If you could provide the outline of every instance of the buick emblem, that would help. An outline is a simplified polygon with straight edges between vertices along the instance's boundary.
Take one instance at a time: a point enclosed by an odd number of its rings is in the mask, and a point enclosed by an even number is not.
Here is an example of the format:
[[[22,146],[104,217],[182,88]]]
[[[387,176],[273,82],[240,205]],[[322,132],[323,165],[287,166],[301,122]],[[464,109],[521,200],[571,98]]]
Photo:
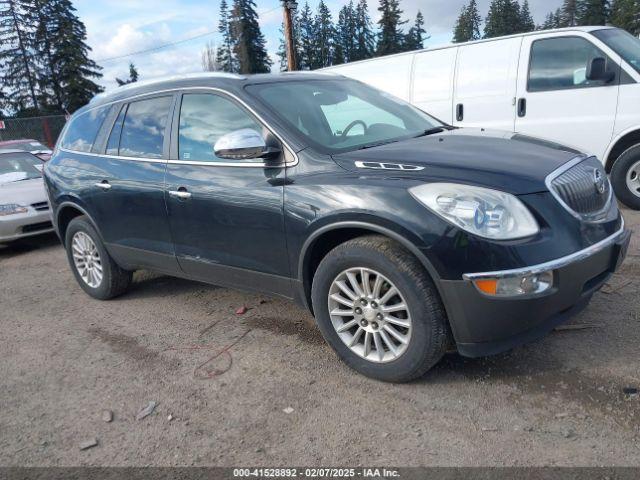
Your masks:
[[[605,177],[604,177],[599,169],[594,169],[593,174],[594,185],[596,189],[599,194],[604,194],[606,189],[606,184]]]

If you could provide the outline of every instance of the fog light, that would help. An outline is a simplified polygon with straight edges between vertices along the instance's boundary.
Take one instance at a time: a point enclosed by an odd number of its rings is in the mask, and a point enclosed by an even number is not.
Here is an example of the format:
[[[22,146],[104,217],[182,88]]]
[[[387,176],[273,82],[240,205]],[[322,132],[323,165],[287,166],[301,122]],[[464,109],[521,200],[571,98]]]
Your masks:
[[[492,296],[499,296],[504,297],[526,295],[539,294],[551,288],[553,281],[553,271],[547,271],[540,273],[501,278],[478,279],[473,281],[476,288],[485,294]]]

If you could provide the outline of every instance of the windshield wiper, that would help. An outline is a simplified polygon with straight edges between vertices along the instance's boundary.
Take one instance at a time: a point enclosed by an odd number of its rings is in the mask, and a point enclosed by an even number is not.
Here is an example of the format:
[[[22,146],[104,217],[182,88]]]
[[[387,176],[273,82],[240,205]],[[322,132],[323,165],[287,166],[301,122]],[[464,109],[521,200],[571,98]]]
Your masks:
[[[423,132],[415,136],[414,138],[440,133],[446,130],[452,129],[444,126],[438,126],[440,127],[435,127],[424,130]]]
[[[365,144],[357,149],[360,150],[372,148],[388,144],[393,143],[400,141],[399,139],[391,139],[393,140],[388,140],[369,144]]]

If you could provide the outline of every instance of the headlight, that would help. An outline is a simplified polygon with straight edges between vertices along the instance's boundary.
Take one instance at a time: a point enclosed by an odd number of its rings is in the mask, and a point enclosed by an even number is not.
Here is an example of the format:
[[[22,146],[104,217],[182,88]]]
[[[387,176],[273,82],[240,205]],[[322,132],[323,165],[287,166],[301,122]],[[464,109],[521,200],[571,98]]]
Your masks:
[[[22,213],[26,213],[28,211],[27,207],[21,205],[15,204],[0,204],[0,216],[5,216]]]
[[[430,183],[408,189],[411,195],[428,208],[444,219],[468,232],[482,237],[499,240],[517,239],[533,235],[539,232],[539,227],[535,219],[527,208],[513,195],[496,190],[460,184],[446,183]]]

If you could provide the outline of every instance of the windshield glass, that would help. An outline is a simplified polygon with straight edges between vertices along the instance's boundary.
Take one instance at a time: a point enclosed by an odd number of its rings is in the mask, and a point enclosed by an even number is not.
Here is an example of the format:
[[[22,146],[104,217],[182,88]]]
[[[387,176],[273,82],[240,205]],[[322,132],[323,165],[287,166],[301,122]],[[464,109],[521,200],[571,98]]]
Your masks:
[[[28,151],[26,152],[38,151],[49,150],[47,147],[36,141],[24,141],[26,142],[12,143],[6,148],[17,150]]]
[[[640,73],[640,39],[621,29],[602,29],[591,33],[606,44],[626,61],[631,66]]]
[[[324,153],[339,153],[418,136],[430,129],[443,126],[442,123],[405,102],[385,93],[352,80],[329,79],[327,80],[307,80],[251,85],[246,89],[264,102],[274,114],[278,116],[317,149]]]
[[[36,157],[27,153],[10,153],[8,154],[0,154],[0,185],[30,179],[41,178],[41,172],[42,162]]]

